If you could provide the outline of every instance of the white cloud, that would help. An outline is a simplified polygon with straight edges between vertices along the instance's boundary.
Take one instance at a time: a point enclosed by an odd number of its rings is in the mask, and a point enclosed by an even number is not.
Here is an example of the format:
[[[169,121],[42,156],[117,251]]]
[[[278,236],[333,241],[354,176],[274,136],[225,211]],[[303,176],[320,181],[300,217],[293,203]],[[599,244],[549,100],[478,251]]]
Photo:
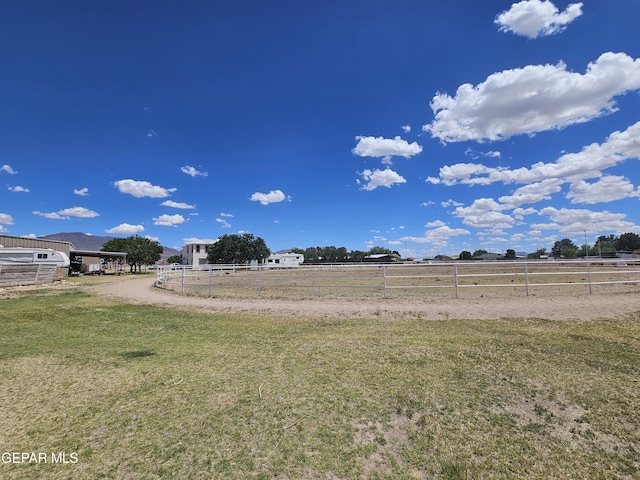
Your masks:
[[[257,201],[264,205],[269,205],[267,204],[282,202],[286,198],[284,193],[280,190],[273,190],[268,193],[263,193],[257,192],[253,193],[249,200],[253,201]]]
[[[194,237],[186,237],[188,238],[183,238],[183,241],[185,245],[190,244],[212,244],[218,241],[216,240],[218,239],[210,239]]]
[[[84,207],[73,207],[58,211],[58,214],[69,217],[88,218],[94,218],[100,215],[96,212],[88,209]]]
[[[392,139],[386,139],[382,137],[355,136],[358,143],[352,151],[353,153],[362,157],[368,157],[383,158],[387,160],[394,156],[400,156],[405,158],[409,158],[422,152],[423,147],[415,142],[410,144],[399,136],[397,136]]]
[[[481,152],[470,149],[472,148],[467,148],[464,153],[465,155],[470,157],[474,160],[475,160],[481,157],[498,158],[502,157],[501,156],[501,152],[499,151],[493,151]]]
[[[600,232],[613,232],[620,234],[630,231],[637,231],[640,227],[630,222],[625,220],[627,214],[617,213],[611,213],[607,211],[594,211],[586,209],[570,209],[564,208],[558,209],[554,207],[547,207],[539,211],[540,216],[548,216],[552,223],[546,224],[532,224],[531,229],[548,230],[558,230],[560,234],[565,236],[576,235],[582,236],[585,232],[594,235]]]
[[[363,179],[367,184],[361,188],[364,190],[370,191],[380,187],[391,187],[393,184],[406,183],[406,179],[401,176],[396,172],[388,168],[384,170],[377,169],[373,170],[367,169],[360,173]]]
[[[632,196],[637,196],[637,192],[634,186],[625,177],[619,176],[605,176],[593,183],[588,183],[584,181],[580,181],[572,184],[567,197],[572,203],[594,204],[614,201]]]
[[[154,225],[163,226],[176,226],[181,224],[185,222],[185,218],[179,214],[172,215],[164,214],[154,219]]]
[[[9,189],[8,190],[12,192],[22,193],[26,193],[30,191],[29,189],[21,186],[11,186],[7,188]]]
[[[73,193],[80,196],[87,196],[88,194],[88,188],[86,187],[79,189],[75,189],[74,188]]]
[[[7,225],[13,225],[13,219],[11,215],[4,213],[0,213],[0,224]]]
[[[194,209],[195,207],[194,205],[186,204],[188,203],[183,203],[175,202],[170,200],[166,200],[159,205],[169,207],[180,209]]]
[[[13,169],[10,165],[5,164],[0,167],[0,172],[5,172],[13,175],[19,173]]]
[[[106,231],[104,232],[111,234],[118,234],[131,235],[139,233],[145,230],[142,225],[132,225],[127,223],[123,223]]]
[[[540,182],[536,182],[516,189],[511,195],[498,198],[500,202],[508,206],[519,206],[525,204],[533,204],[545,200],[550,200],[552,194],[560,192],[563,181],[560,179],[545,179]]]
[[[596,187],[591,187],[583,181],[590,178],[599,178],[603,176],[603,171],[630,159],[640,159],[640,121],[623,131],[613,132],[602,144],[594,143],[583,148],[580,152],[564,154],[554,162],[547,163],[539,162],[527,167],[512,169],[504,167],[496,168],[478,164],[461,163],[441,168],[439,177],[431,183],[441,182],[446,185],[466,184],[471,185],[487,185],[494,182],[531,184],[516,190],[511,196],[500,197],[500,201],[507,204],[518,205],[548,199],[550,194],[560,192],[560,184],[571,183],[571,191],[567,196],[574,202],[590,203],[585,195],[580,194],[588,189],[593,193],[597,188],[602,194],[597,202],[622,198],[621,193],[626,192],[628,196],[635,196],[634,189],[627,185],[623,186],[616,194],[608,188],[609,192],[606,196],[603,191],[605,187],[610,187],[614,180],[610,178],[603,183],[595,183]]]
[[[586,122],[617,110],[613,98],[640,88],[640,59],[635,59],[623,53],[603,53],[595,62],[589,64],[585,74],[570,72],[562,61],[556,65],[533,65],[492,74],[483,82],[477,85],[464,84],[459,87],[454,97],[441,92],[435,95],[430,104],[435,116],[433,123],[424,126],[423,130],[445,143],[473,140],[480,142],[487,140],[504,140],[515,135],[532,134]]]
[[[54,212],[49,212],[49,213],[37,211],[33,211],[32,214],[43,217],[48,219],[63,220],[67,220],[70,218],[68,217],[62,216],[58,213]]]
[[[41,216],[45,218],[59,220],[68,220],[72,217],[83,218],[94,218],[100,215],[96,212],[88,209],[84,207],[70,207],[72,208],[63,209],[56,212],[47,212],[33,211],[32,213],[35,215]]]
[[[525,0],[512,4],[510,9],[499,14],[493,22],[500,25],[500,31],[509,32],[532,39],[542,36],[551,35],[559,33],[566,29],[566,26],[578,17],[582,15],[582,3],[569,4],[564,12],[560,12],[558,8],[550,1],[542,0]]]
[[[232,226],[227,221],[221,218],[216,218],[216,222],[217,222],[224,228],[229,228]]]
[[[429,228],[433,228],[445,226],[446,224],[446,223],[440,220],[436,220],[436,221],[429,222],[425,224],[425,227]]]
[[[193,167],[188,165],[181,167],[181,171],[184,173],[193,177],[200,176],[207,177],[209,173],[202,171],[200,171]]]
[[[401,127],[404,132],[407,133],[411,132],[411,126],[409,125],[404,125]]]
[[[437,245],[444,245],[449,238],[462,235],[467,235],[471,233],[469,230],[463,229],[453,229],[445,224],[436,228],[427,231],[423,237],[408,236],[400,238],[401,241],[409,241],[417,243],[427,243]]]
[[[225,213],[221,212],[220,215],[221,217],[225,217],[232,218],[234,217],[233,214]]]
[[[503,168],[489,167],[481,164],[471,163],[460,163],[449,166],[446,165],[440,168],[440,173],[439,178],[429,180],[432,183],[443,183],[446,185],[454,185],[458,183],[469,184],[487,184],[492,182],[492,175],[505,169]]]
[[[156,198],[163,198],[169,196],[172,192],[176,191],[176,188],[167,189],[162,187],[153,185],[149,182],[145,181],[138,181],[130,179],[123,179],[115,182],[114,184],[122,194],[129,194],[137,198],[147,197]]]
[[[525,216],[530,215],[537,213],[539,213],[535,209],[530,207],[525,209],[521,208],[515,208],[512,212],[513,216],[518,220],[523,220]]]
[[[501,212],[507,208],[490,198],[481,198],[475,200],[470,207],[457,207],[452,214],[463,219],[463,224],[477,228],[484,228],[493,230],[512,227],[515,222],[514,218]]]
[[[459,206],[463,206],[464,204],[460,202],[458,202],[452,199],[449,199],[449,200],[441,202],[441,206],[445,208],[452,206],[459,207]]]

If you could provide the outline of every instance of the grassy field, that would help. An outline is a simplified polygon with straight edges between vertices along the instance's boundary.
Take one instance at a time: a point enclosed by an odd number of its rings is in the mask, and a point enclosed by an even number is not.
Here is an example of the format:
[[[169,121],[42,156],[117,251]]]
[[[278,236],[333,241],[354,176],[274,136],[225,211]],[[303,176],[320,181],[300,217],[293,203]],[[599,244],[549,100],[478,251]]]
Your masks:
[[[577,322],[513,319],[477,321],[363,320],[291,319],[191,312],[169,308],[124,304],[91,295],[82,288],[24,291],[0,301],[0,478],[5,479],[200,479],[339,479],[476,479],[553,478],[630,479],[640,477],[640,312],[625,319]],[[33,452],[41,461],[14,462],[13,453]]]

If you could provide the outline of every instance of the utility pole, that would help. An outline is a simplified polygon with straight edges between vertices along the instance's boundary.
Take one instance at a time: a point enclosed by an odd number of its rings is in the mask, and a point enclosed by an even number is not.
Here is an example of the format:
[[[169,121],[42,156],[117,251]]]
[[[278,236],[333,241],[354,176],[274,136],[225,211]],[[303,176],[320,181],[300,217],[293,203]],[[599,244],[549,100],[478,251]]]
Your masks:
[[[587,233],[585,229],[584,234],[585,244],[585,258],[588,258],[588,252],[587,237]]]

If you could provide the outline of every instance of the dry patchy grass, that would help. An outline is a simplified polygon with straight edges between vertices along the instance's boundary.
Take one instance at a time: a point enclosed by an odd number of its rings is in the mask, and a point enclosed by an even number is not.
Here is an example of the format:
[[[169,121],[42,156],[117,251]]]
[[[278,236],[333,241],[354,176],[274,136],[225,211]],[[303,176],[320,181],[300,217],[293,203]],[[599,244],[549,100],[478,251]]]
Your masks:
[[[0,415],[2,452],[77,452],[77,464],[0,464],[0,477],[9,479],[116,478],[294,478],[298,479],[425,478],[597,478],[632,479],[639,475],[640,425],[637,412],[640,408],[640,312],[623,320],[563,321],[506,319],[478,321],[460,319],[437,322],[405,318],[369,320],[303,319],[200,313],[141,305],[128,305],[72,290],[44,295],[38,290],[0,300]]]

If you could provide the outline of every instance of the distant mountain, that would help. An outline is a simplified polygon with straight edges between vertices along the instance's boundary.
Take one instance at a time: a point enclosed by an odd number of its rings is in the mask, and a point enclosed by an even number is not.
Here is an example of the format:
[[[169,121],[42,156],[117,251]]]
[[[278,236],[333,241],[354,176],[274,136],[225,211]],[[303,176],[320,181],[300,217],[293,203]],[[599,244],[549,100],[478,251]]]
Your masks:
[[[80,232],[63,232],[39,237],[43,239],[71,242],[76,249],[81,250],[99,251],[105,243],[117,237],[111,236],[98,236],[90,235]],[[181,252],[175,249],[163,246],[162,260],[174,255],[181,254]]]

